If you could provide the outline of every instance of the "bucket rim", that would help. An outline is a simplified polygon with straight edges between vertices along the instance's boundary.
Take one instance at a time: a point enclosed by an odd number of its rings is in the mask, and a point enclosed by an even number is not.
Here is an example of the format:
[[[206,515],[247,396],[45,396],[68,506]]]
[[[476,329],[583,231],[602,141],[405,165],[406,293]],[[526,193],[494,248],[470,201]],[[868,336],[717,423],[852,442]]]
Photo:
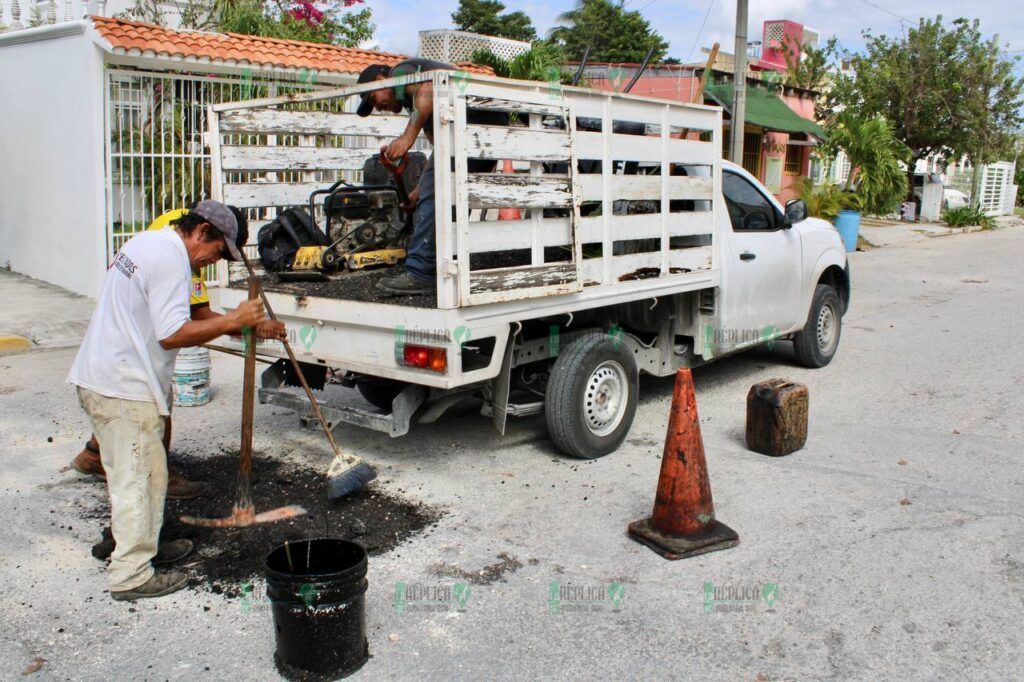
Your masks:
[[[270,558],[278,551],[283,549],[285,545],[283,542],[269,552],[264,559],[263,565],[267,580],[302,583],[331,581],[360,573],[365,575],[368,564],[368,555],[366,549],[362,544],[355,541],[338,538],[322,537],[306,538],[288,544],[292,547],[306,543],[326,541],[354,546],[359,552],[359,560],[349,567],[336,572],[311,574],[297,573],[284,573],[275,569],[270,566]]]

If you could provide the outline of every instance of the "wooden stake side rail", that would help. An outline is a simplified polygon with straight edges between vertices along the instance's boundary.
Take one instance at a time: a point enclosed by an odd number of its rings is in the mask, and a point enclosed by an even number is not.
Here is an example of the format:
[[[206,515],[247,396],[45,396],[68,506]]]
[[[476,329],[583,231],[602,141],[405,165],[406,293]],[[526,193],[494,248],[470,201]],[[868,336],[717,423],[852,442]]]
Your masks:
[[[653,278],[677,283],[681,292],[717,269],[717,240],[721,211],[721,111],[717,108],[583,89],[442,72],[418,74],[410,82],[433,80],[435,103],[434,126],[435,154],[452,162],[434,164],[437,204],[438,309],[451,309],[570,294],[595,288],[616,295],[647,291]],[[211,113],[211,147],[214,169],[213,194],[227,203],[246,208],[275,210],[307,204],[310,193],[331,184],[322,179],[334,173],[359,173],[369,155],[405,130],[407,116],[377,114],[363,118],[337,107],[368,87],[363,86],[253,102],[216,105]],[[509,113],[509,125],[470,123],[470,110]],[[519,209],[518,218],[494,220],[501,209]],[[502,252],[516,252],[517,266],[502,266]],[[468,171],[481,160],[493,162],[489,173]],[[470,255],[481,260],[489,269],[469,270]],[[255,221],[250,229],[257,230],[267,221]],[[502,172],[511,161],[515,172]]]

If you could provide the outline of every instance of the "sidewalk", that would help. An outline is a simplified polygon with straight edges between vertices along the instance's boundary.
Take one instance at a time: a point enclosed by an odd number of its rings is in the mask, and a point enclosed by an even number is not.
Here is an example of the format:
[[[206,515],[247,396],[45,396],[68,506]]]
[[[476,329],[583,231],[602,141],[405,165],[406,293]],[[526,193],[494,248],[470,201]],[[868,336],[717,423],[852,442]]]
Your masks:
[[[0,308],[0,354],[28,350],[72,347],[80,343],[87,328],[95,303],[92,299],[71,292],[59,287],[14,272],[0,271],[0,299],[6,304]]]
[[[922,222],[912,223],[869,217],[864,217],[861,222],[860,233],[861,239],[867,242],[869,247],[885,247],[904,244],[934,238],[979,231],[980,227],[952,228],[942,223],[934,223]],[[1024,225],[1024,220],[1015,216],[1002,216],[995,219],[997,230],[1009,227]]]

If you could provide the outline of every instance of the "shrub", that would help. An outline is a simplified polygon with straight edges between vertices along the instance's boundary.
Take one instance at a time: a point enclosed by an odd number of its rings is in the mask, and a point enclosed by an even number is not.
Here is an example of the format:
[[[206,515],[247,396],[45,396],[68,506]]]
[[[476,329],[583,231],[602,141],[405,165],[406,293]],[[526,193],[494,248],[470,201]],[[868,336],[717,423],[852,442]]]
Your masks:
[[[994,225],[994,221],[991,217],[987,216],[983,210],[977,207],[966,206],[946,210],[942,214],[942,219],[951,227],[976,226],[980,226],[984,229],[991,229]]]

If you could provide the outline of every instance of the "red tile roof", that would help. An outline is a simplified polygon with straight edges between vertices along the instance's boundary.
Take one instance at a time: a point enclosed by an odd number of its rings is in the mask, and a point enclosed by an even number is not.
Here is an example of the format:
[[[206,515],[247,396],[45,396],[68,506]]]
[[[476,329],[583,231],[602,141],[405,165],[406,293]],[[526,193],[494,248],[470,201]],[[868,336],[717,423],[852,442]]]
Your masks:
[[[373,63],[395,64],[407,58],[405,55],[316,43],[260,37],[240,34],[170,29],[152,24],[107,17],[91,16],[92,21],[99,35],[109,43],[114,52],[138,56],[175,57],[199,62],[259,68],[284,68],[307,69],[322,72],[347,73],[356,74]],[[492,74],[492,69],[463,62],[456,65],[473,73]]]

